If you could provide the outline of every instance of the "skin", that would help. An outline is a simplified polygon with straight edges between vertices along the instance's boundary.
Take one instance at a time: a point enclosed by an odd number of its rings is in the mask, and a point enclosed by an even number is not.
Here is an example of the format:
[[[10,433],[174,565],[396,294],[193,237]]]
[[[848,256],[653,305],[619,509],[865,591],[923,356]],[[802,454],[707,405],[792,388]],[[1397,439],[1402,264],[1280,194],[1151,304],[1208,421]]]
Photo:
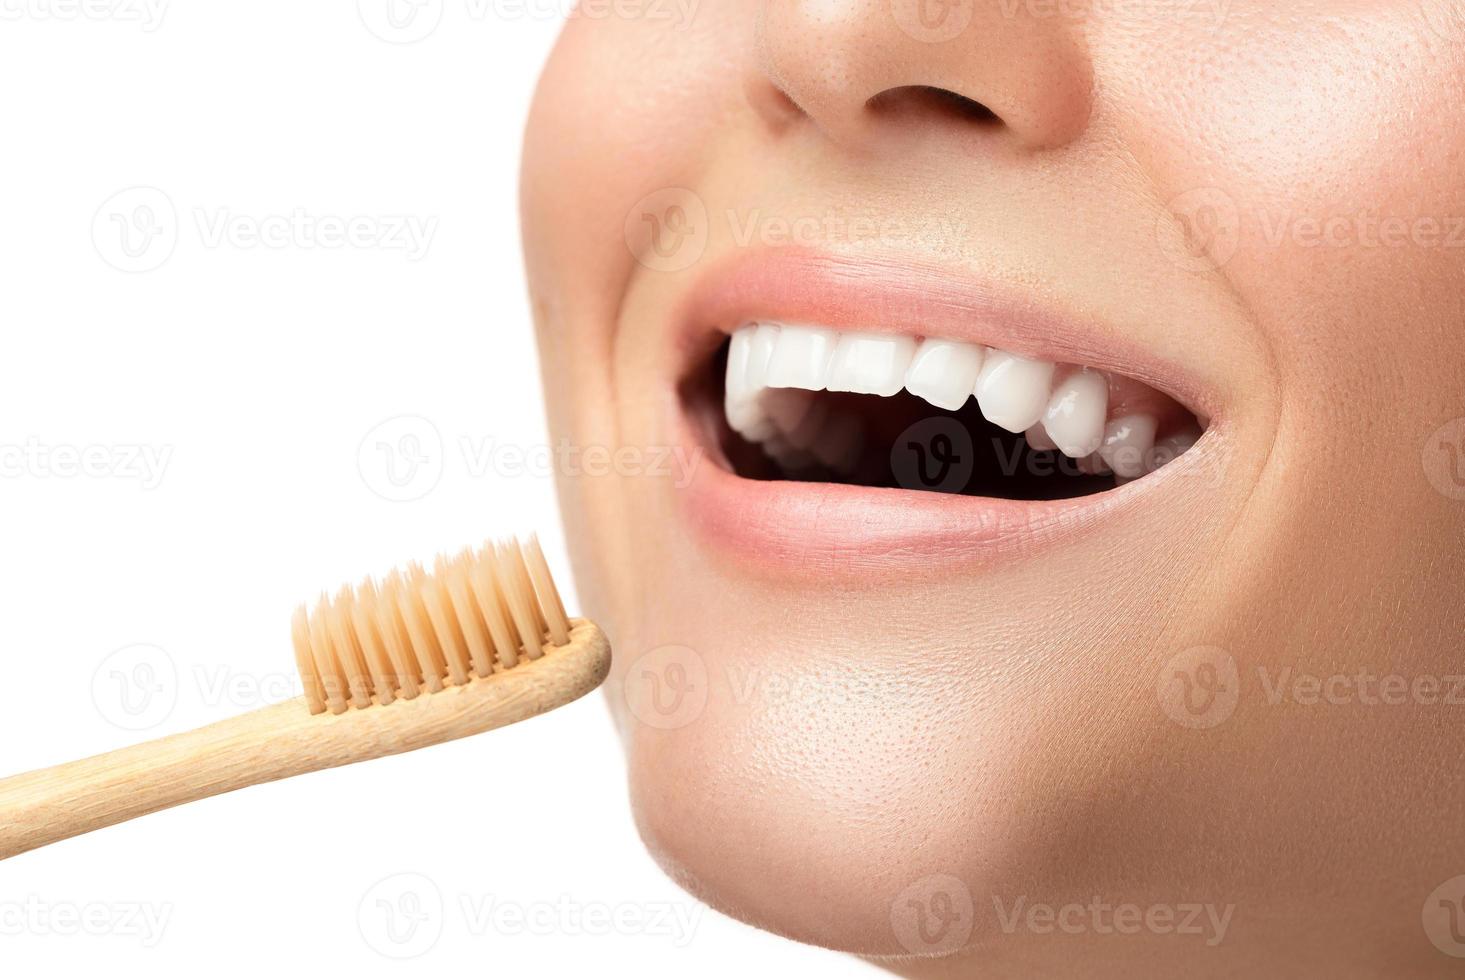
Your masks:
[[[609,693],[626,749],[634,814],[651,853],[683,886],[721,910],[791,938],[849,951],[911,976],[1452,976],[1460,967],[1425,931],[1430,893],[1465,870],[1465,703],[1445,704],[1461,664],[1465,504],[1450,492],[1442,427],[1465,414],[1465,26],[1449,0],[1267,0],[1090,9],[982,0],[954,9],[970,21],[949,40],[902,28],[889,0],[716,0],[682,20],[671,6],[573,15],[544,74],[528,126],[522,184],[524,240],[553,433],[579,448],[685,448],[678,384],[691,368],[673,321],[692,288],[742,251],[783,248],[906,269],[917,283],[973,275],[1084,323],[1096,346],[1143,350],[1197,381],[1213,426],[1195,453],[1214,477],[1158,484],[1090,532],[993,560],[976,546],[912,561],[819,562],[806,574],[747,555],[692,526],[677,477],[622,464],[610,474],[566,468],[559,483],[583,608],[610,632],[618,656]],[[666,188],[687,188],[707,209],[706,247],[686,269],[649,268],[627,244],[641,201]],[[1104,930],[1104,912],[1071,913],[1069,931],[1009,915],[1016,904],[1086,905],[1097,896],[1111,906],[1232,908],[1224,934]],[[1235,708],[1201,728],[1175,722],[1157,690],[1200,657],[1235,666]],[[644,710],[655,680],[692,679],[695,705],[668,721]],[[945,89],[987,107],[995,119],[954,112],[908,85]],[[812,216],[821,230],[785,244],[769,226]],[[1332,699],[1290,686],[1302,675],[1334,680]],[[1398,705],[1378,698],[1385,675],[1413,686]],[[866,218],[873,234],[829,218]]]

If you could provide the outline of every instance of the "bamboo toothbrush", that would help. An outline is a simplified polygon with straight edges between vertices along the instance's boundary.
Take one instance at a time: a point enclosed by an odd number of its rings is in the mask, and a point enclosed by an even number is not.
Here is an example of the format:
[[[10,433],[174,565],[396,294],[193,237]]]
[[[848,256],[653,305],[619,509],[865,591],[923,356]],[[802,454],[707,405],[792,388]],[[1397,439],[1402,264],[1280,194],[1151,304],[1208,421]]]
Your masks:
[[[606,637],[592,622],[567,618],[538,542],[532,537],[523,548],[511,541],[437,560],[431,575],[418,565],[321,599],[311,613],[298,609],[292,621],[293,644],[305,695],[193,731],[0,781],[0,859],[165,808],[260,783],[411,750],[514,723],[575,700],[597,687],[609,671],[610,651]]]

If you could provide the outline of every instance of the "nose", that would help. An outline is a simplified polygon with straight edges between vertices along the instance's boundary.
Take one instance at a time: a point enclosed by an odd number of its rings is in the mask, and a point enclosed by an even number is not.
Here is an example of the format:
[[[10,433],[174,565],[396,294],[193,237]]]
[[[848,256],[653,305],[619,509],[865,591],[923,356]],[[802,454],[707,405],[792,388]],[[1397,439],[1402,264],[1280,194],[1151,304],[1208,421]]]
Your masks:
[[[754,105],[767,116],[792,103],[834,142],[869,149],[893,120],[960,119],[986,124],[1019,148],[1037,150],[1058,147],[1076,138],[1088,124],[1092,99],[1092,69],[1081,34],[1072,18],[1042,15],[1034,5],[1014,0],[764,0],[757,30],[757,77],[750,80]]]

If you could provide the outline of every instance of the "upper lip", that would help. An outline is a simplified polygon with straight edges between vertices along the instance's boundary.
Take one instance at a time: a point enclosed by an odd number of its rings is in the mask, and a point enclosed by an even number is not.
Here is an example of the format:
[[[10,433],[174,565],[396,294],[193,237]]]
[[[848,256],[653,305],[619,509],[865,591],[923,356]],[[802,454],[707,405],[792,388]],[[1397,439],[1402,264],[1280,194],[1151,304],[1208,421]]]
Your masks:
[[[680,325],[681,377],[692,374],[733,329],[759,319],[877,332],[893,332],[975,342],[1032,358],[1082,365],[1135,379],[1169,396],[1199,418],[1214,420],[1224,413],[1219,390],[1209,379],[1189,366],[1164,359],[1111,324],[1071,315],[1038,302],[1030,293],[968,271],[911,262],[891,257],[851,258],[789,247],[740,253],[711,267],[689,292],[676,319]]]

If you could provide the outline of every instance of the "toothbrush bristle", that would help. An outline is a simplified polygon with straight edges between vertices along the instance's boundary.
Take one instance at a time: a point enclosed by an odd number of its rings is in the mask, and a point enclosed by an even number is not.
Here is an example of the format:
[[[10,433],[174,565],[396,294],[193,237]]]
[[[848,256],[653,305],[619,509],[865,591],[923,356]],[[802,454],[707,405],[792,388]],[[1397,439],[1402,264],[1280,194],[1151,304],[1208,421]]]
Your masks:
[[[569,643],[570,624],[537,539],[532,536],[523,544],[511,539],[435,560],[431,575],[416,562],[377,581],[368,579],[357,587],[345,587],[332,599],[323,594],[311,612],[302,604],[292,618],[292,638],[306,701],[312,714],[391,704],[397,698],[410,699],[515,667],[522,659],[537,660],[546,650]]]

